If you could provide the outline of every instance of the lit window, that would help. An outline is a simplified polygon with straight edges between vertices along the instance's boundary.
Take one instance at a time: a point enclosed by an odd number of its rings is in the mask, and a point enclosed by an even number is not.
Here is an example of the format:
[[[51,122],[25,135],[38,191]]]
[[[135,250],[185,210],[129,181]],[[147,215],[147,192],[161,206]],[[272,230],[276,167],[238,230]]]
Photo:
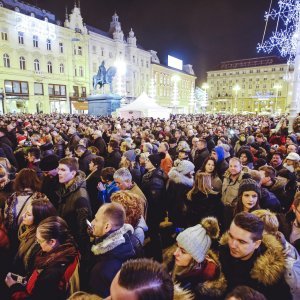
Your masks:
[[[52,73],[52,63],[49,61],[47,64],[48,73]]]
[[[24,57],[22,55],[19,60],[20,64],[20,68],[21,70],[25,70],[26,68],[26,62]]]
[[[81,65],[79,68],[79,76],[82,77],[83,77],[83,69]]]
[[[10,59],[9,55],[5,53],[3,56],[3,59],[4,67],[9,68],[10,68]]]
[[[78,46],[78,55],[82,55],[82,47],[80,46]]]

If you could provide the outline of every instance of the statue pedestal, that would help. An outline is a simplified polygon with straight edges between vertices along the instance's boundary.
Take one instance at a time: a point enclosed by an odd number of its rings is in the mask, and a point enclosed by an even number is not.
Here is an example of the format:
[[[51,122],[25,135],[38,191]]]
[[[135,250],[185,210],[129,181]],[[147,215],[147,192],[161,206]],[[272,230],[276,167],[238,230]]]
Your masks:
[[[121,98],[119,95],[115,94],[97,94],[95,95],[91,95],[87,97],[88,103],[88,114],[90,115],[94,115],[98,116],[100,115],[104,116],[111,115],[114,111],[115,113],[116,109],[120,108],[120,102]]]

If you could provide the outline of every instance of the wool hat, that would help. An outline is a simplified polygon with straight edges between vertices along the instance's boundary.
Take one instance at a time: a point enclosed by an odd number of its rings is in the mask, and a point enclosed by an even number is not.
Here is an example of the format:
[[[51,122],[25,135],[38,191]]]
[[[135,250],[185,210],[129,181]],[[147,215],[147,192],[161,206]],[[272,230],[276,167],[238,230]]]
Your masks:
[[[134,162],[136,158],[136,154],[134,150],[129,150],[125,152],[124,152],[123,156],[127,158],[126,159],[130,161],[130,162]]]
[[[297,136],[293,134],[289,135],[288,138],[290,138],[294,144],[297,144]]]
[[[192,172],[194,172],[195,167],[193,163],[189,161],[185,160],[182,160],[177,164],[176,169],[178,172],[183,174],[184,175],[188,174]]]
[[[261,196],[261,188],[257,183],[256,181],[251,178],[246,178],[241,181],[238,192],[238,196],[242,196],[244,191],[253,191],[257,193],[260,200]]]
[[[165,154],[163,153],[159,153],[155,154],[152,154],[148,156],[148,158],[154,167],[157,168],[160,166],[161,162],[161,160],[165,158]]]
[[[216,152],[218,158],[217,161],[218,162],[222,161],[224,159],[225,153],[224,148],[221,146],[217,146],[212,150],[215,152]]]
[[[294,161],[300,161],[300,157],[297,153],[293,152],[290,152],[286,158],[286,159]]]
[[[45,157],[40,161],[40,162],[39,166],[42,171],[49,171],[53,170],[57,168],[59,164],[59,160],[57,156],[55,155],[49,155]]]
[[[202,220],[200,224],[188,228],[182,232],[177,236],[176,240],[179,246],[183,248],[186,252],[192,256],[195,261],[199,263],[204,261],[205,257],[207,253],[210,248],[212,242],[211,239],[213,238],[217,238],[219,234],[219,228],[217,219],[213,217],[207,217]]]

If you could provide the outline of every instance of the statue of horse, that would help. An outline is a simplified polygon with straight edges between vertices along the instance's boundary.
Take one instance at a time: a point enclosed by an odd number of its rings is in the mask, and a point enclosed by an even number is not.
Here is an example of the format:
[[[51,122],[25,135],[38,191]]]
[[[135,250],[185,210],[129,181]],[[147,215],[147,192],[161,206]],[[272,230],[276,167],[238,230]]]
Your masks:
[[[99,67],[97,75],[94,75],[93,78],[93,87],[95,91],[98,84],[99,85],[101,89],[105,84],[109,84],[110,86],[110,90],[111,94],[113,92],[112,88],[112,84],[113,78],[116,74],[117,70],[116,67],[110,67],[107,71],[104,65],[104,61],[103,60],[101,64]]]

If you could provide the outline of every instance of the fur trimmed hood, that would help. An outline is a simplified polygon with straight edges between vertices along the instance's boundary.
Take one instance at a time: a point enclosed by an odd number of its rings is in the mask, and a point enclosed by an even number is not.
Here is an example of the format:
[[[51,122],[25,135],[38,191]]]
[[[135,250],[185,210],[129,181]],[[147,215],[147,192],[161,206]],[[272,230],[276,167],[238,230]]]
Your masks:
[[[190,178],[177,171],[175,167],[173,167],[168,174],[169,180],[177,184],[183,184],[189,187],[192,187],[194,182],[194,179],[192,178]]]
[[[194,295],[188,290],[186,290],[180,287],[181,286],[177,283],[175,283],[174,286],[174,295],[173,300],[192,300],[194,299]]]
[[[251,278],[261,283],[266,286],[272,286],[280,280],[284,274],[285,268],[285,260],[283,252],[283,248],[279,241],[277,241],[275,237],[266,233],[263,237],[261,246],[262,252],[256,260],[252,269],[250,273]],[[228,233],[225,233],[220,240],[220,245],[228,245]]]
[[[129,224],[124,224],[121,228],[113,232],[106,237],[97,244],[92,246],[91,251],[92,251],[94,255],[99,255],[104,254],[112,250],[120,245],[125,243],[125,239],[124,234],[125,234],[130,231],[133,235],[134,230],[132,226]]]

